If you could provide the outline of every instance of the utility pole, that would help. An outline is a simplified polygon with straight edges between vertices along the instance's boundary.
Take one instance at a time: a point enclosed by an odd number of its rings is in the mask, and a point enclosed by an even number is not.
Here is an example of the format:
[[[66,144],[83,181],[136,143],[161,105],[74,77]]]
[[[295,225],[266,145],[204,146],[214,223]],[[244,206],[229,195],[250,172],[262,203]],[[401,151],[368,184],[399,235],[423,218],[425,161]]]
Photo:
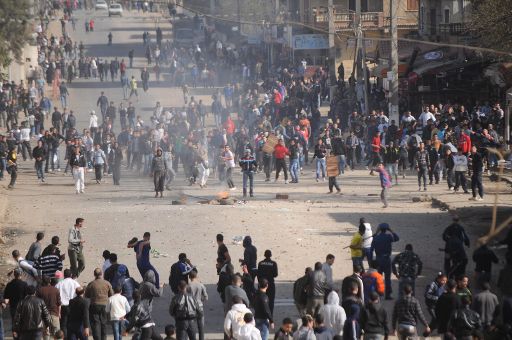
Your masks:
[[[354,24],[356,40],[356,64],[357,76],[356,78],[357,82],[357,86],[362,89],[363,93],[363,98],[357,98],[364,100],[364,107],[361,113],[366,116],[369,112],[369,108],[367,88],[367,84],[368,78],[366,64],[366,54],[363,37],[363,33],[361,21],[361,0],[356,0],[356,11],[354,19]]]
[[[390,91],[389,112],[389,119],[394,120],[398,125],[399,121],[398,102],[399,104],[398,91],[398,39],[397,22],[398,18],[397,14],[398,8],[398,0],[390,0],[390,21],[391,43],[391,51],[390,62],[392,75],[392,79],[390,80],[389,93]]]
[[[336,79],[336,55],[335,36],[336,32],[335,23],[335,11],[333,3],[333,0],[328,0],[328,17],[329,23],[328,21],[329,34],[328,38],[329,46],[329,65],[328,63],[329,69],[329,76],[331,88],[330,89],[330,96],[329,98],[333,99],[333,93],[335,89]]]
[[[215,1],[217,0],[210,0],[210,15],[215,15]]]

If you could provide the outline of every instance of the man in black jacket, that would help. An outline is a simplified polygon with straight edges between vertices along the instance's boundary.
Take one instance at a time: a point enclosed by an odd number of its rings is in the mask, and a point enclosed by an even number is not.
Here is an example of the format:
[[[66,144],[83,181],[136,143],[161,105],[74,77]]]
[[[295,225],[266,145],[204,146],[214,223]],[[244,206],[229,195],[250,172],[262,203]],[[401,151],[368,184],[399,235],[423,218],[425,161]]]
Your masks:
[[[239,261],[243,264],[246,264],[249,271],[253,279],[256,277],[257,271],[257,248],[252,244],[252,240],[250,236],[245,236],[245,237],[242,244],[245,249],[244,252],[244,258]]]
[[[90,325],[89,320],[89,300],[83,297],[85,291],[83,287],[77,287],[76,290],[76,297],[70,300],[69,304],[69,308],[67,326],[67,336],[72,340],[73,336],[77,339],[84,340],[89,336],[89,329]]]
[[[249,187],[250,197],[253,197],[254,171],[255,172],[257,168],[257,163],[255,159],[251,153],[251,149],[246,149],[243,157],[239,160],[239,164],[242,170],[243,176],[243,198],[247,197],[247,183],[249,180]]]
[[[46,152],[42,140],[38,140],[37,145],[32,151],[32,155],[35,160],[35,167],[38,178],[41,182],[45,182],[44,175],[43,167],[43,163],[46,158]]]
[[[469,200],[478,200],[476,201],[482,200],[484,195],[484,191],[482,179],[483,171],[483,158],[481,154],[477,150],[477,146],[472,146],[470,158],[472,169],[471,183],[472,189],[472,195],[473,197]],[[477,188],[478,190],[478,198],[477,195]]]
[[[468,296],[463,296],[461,299],[461,307],[454,312],[451,316],[448,323],[448,327],[449,335],[453,335],[457,339],[472,339],[474,338],[483,339],[481,332],[481,322],[479,314],[474,311],[470,309],[470,305],[471,301]]]
[[[448,322],[452,313],[460,307],[460,300],[456,293],[456,282],[453,280],[449,280],[446,286],[446,290],[439,298],[436,304],[435,308],[435,312],[437,323],[438,334],[443,334],[447,332],[448,328]]]
[[[274,310],[275,290],[275,283],[274,279],[278,276],[278,267],[276,262],[271,259],[272,253],[269,249],[264,252],[265,259],[259,262],[258,267],[258,282],[265,279],[269,282],[268,288],[266,292],[269,300],[269,306],[272,314]]]
[[[378,293],[374,291],[370,293],[370,299],[366,306],[366,308],[362,310],[360,321],[361,327],[364,331],[365,337],[372,338],[372,340],[374,335],[376,338],[383,337],[387,338],[389,333],[388,322],[388,316],[386,311],[380,303]]]
[[[187,283],[184,281],[180,281],[178,288],[179,289],[178,294],[173,297],[170,304],[169,311],[171,315],[175,320],[176,324],[176,340],[186,340],[188,335],[188,340],[196,340],[195,334],[197,331],[197,319],[203,317],[203,312],[202,308],[193,296],[187,293]]]
[[[17,308],[18,304],[24,299],[26,295],[26,291],[27,283],[23,280],[21,278],[23,272],[21,268],[18,268],[13,271],[14,279],[12,280],[6,285],[3,296],[4,301],[9,304],[11,318],[13,321]]]
[[[255,295],[253,303],[254,311],[255,311],[254,315],[256,326],[260,332],[262,340],[267,340],[269,333],[269,329],[274,327],[273,319],[269,304],[269,298],[267,295],[267,291],[269,284],[268,279],[263,279],[258,281],[258,291]]]
[[[43,301],[35,296],[35,292],[36,290],[34,286],[27,286],[26,290],[27,296],[18,304],[13,323],[13,337],[22,340],[40,340],[42,337],[43,330],[42,326],[53,328],[51,322],[49,313]],[[52,332],[55,330],[51,329],[49,330]]]

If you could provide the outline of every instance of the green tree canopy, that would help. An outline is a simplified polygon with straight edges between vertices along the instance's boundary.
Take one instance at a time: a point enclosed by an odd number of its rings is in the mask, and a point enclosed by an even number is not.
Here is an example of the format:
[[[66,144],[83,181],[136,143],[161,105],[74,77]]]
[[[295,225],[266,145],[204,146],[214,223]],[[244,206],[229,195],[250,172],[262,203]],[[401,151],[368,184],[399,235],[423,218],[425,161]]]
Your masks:
[[[512,51],[512,0],[472,0],[472,12],[471,17],[470,30],[480,38],[480,44],[485,47],[493,48],[497,50],[506,51]]]
[[[31,20],[30,9],[31,5],[29,0],[0,0],[0,66],[6,67],[11,63],[13,59],[20,60],[23,49],[25,45],[30,38],[31,29],[30,18]]]

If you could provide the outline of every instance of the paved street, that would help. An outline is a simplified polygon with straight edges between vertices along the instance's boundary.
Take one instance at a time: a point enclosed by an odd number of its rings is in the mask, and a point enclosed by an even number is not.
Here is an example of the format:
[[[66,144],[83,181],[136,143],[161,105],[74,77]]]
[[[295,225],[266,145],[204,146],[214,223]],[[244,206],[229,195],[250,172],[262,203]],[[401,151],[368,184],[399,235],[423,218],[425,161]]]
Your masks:
[[[58,172],[49,175],[46,183],[38,183],[31,161],[21,162],[18,183],[14,190],[8,190],[6,181],[0,182],[0,195],[8,197],[8,209],[3,225],[18,234],[7,250],[19,249],[23,255],[39,230],[45,232],[45,245],[54,234],[61,237],[63,249],[67,248],[66,235],[77,216],[86,218],[82,234],[85,239],[86,270],[78,280],[84,284],[91,280],[93,269],[102,265],[101,254],[105,248],[118,254],[120,262],[127,265],[135,280],[140,280],[133,250],[125,248],[128,240],[135,236],[141,238],[144,231],[152,233],[153,263],[158,270],[162,281],[167,282],[170,267],[184,251],[198,269],[200,279],[207,287],[210,296],[205,308],[206,327],[209,339],[221,339],[223,316],[221,302],[216,289],[217,276],[215,269],[216,249],[215,234],[224,233],[232,259],[243,257],[243,247],[230,241],[237,236],[251,235],[261,261],[264,249],[271,249],[280,269],[277,280],[276,325],[286,316],[298,316],[291,300],[293,281],[303,274],[305,267],[324,260],[328,252],[337,256],[332,270],[338,283],[353,270],[348,246],[362,216],[376,229],[378,223],[387,222],[401,238],[394,246],[395,252],[402,251],[407,243],[412,243],[424,262],[424,272],[416,287],[421,292],[443,265],[441,232],[451,221],[450,213],[432,207],[430,202],[413,203],[412,197],[430,195],[462,209],[477,206],[480,216],[489,217],[493,200],[490,194],[481,202],[468,203],[469,195],[449,193],[445,183],[429,187],[427,192],[418,193],[416,177],[412,174],[391,189],[389,208],[383,209],[379,198],[380,188],[378,176],[369,176],[366,169],[349,171],[338,177],[343,195],[327,194],[327,182],[315,182],[313,166],[306,166],[299,184],[265,183],[263,174],[256,175],[254,199],[227,206],[200,204],[202,199],[212,199],[226,187],[211,177],[207,189],[186,185],[181,167],[177,178],[163,199],[154,199],[152,178],[138,177],[123,166],[120,186],[113,186],[110,176],[101,185],[93,183],[93,173],[87,173],[86,194],[76,196],[71,176]],[[167,40],[170,26],[168,21],[154,16],[126,12],[122,18],[110,18],[104,13],[87,12],[78,14],[77,31],[71,33],[72,39],[85,44],[88,54],[108,59],[126,58],[130,49],[135,48],[135,67],[127,72],[140,79],[140,68],[144,66],[142,42],[142,32],[147,29],[153,36],[158,20]],[[79,79],[69,86],[69,106],[76,113],[78,130],[87,127],[90,109],[95,109],[100,90],[117,105],[123,98],[119,82]],[[145,94],[139,86],[139,100],[136,104],[137,114],[148,121],[157,100],[165,107],[183,106],[181,89],[155,83],[152,78],[149,91]],[[168,311],[170,292],[166,287],[164,296],[156,300],[153,315],[160,331],[171,321]],[[487,232],[474,221],[466,220],[471,223],[472,247],[477,237]],[[207,104],[211,103],[211,92],[199,89],[190,93]],[[93,16],[96,23],[95,32],[85,34],[82,20]],[[237,170],[233,178],[238,189],[229,193],[241,199],[241,175]],[[502,206],[511,208],[512,200],[509,193],[501,196]],[[179,200],[182,195],[188,195],[187,205],[171,205],[171,200]],[[275,200],[276,193],[290,194],[288,200]],[[113,46],[107,46],[107,34],[113,33]],[[398,284],[394,279],[393,284],[395,298]],[[385,301],[389,311],[393,302]]]

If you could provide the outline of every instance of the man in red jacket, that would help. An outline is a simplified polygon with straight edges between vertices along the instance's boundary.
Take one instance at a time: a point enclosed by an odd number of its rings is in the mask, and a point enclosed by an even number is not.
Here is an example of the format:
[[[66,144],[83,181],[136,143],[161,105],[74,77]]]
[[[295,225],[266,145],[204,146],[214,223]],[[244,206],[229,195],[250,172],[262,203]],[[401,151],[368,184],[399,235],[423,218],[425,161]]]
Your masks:
[[[471,141],[470,136],[466,134],[465,130],[463,129],[459,138],[458,145],[458,149],[462,149],[462,153],[465,155],[467,155],[470,153],[471,149]]]
[[[290,155],[290,153],[288,149],[284,144],[282,137],[281,137],[278,142],[278,143],[274,148],[275,164],[276,170],[275,183],[278,180],[281,169],[284,171],[285,184],[288,184],[288,178],[286,160],[285,161],[286,155]]]

